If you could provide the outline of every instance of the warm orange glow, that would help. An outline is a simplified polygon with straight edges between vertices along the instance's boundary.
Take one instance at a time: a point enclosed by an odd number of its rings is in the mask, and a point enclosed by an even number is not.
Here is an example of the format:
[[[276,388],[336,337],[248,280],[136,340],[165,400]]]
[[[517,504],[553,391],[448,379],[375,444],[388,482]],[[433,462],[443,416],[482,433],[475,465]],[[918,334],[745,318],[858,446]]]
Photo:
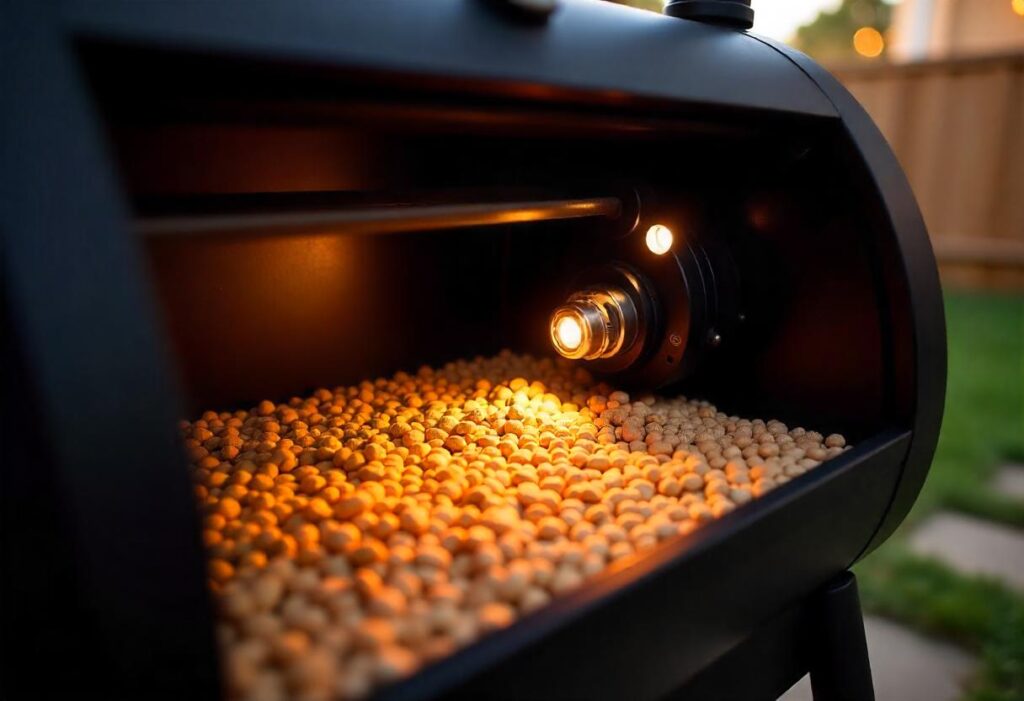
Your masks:
[[[582,342],[583,333],[581,324],[574,316],[564,316],[558,321],[556,331],[558,339],[562,346],[569,350],[577,350]]]
[[[1011,5],[1014,12],[1018,15],[1024,17],[1024,0],[1011,0]]]
[[[662,255],[668,252],[671,248],[673,241],[673,232],[667,227],[660,224],[655,224],[648,229],[646,236],[646,245],[651,252],[657,255]]]
[[[880,32],[876,29],[872,27],[862,27],[855,32],[853,39],[853,45],[856,52],[862,56],[869,58],[875,58],[882,54],[885,47],[885,42]]]
[[[564,357],[572,359],[584,358],[591,349],[591,339],[585,326],[587,322],[579,310],[568,306],[564,306],[554,311],[550,323],[550,337],[555,350]]]

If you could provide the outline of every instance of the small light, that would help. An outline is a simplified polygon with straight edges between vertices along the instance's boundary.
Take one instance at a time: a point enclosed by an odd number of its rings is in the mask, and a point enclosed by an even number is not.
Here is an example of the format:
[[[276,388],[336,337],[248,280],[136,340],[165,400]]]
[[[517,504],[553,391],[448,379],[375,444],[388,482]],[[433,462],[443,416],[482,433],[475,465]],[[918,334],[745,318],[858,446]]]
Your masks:
[[[655,224],[649,228],[646,234],[646,245],[651,252],[657,255],[662,255],[666,253],[671,249],[673,242],[673,232],[667,227],[660,224]]]
[[[559,319],[556,331],[560,344],[565,348],[569,350],[574,350],[578,349],[582,342],[583,333],[581,324],[577,318],[573,316],[564,316]]]
[[[564,357],[572,359],[586,358],[593,350],[592,345],[594,340],[591,334],[592,326],[588,324],[587,313],[593,314],[593,310],[586,306],[581,306],[573,304],[566,304],[555,310],[550,321],[550,334],[552,343],[556,351]]]
[[[876,28],[865,26],[857,30],[853,36],[853,46],[856,52],[862,56],[869,58],[875,58],[882,54],[885,46],[884,40],[880,32]]]
[[[615,287],[601,288],[588,288],[573,293],[564,304],[555,309],[550,318],[549,332],[553,347],[563,357],[575,360],[594,360],[613,357],[633,343],[638,333],[638,317],[635,303],[626,293]]]
[[[1018,15],[1024,17],[1024,0],[1012,0],[1011,5],[1014,12]]]

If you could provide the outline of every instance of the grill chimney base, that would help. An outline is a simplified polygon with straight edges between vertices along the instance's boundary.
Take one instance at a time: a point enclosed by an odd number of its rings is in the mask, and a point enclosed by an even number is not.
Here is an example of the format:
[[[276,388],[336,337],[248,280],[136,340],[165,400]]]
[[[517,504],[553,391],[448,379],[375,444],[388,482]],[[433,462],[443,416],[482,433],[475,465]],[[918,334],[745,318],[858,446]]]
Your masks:
[[[730,27],[738,29],[748,29],[753,26],[754,12],[750,5],[750,0],[669,0],[664,9],[664,14],[674,17]]]

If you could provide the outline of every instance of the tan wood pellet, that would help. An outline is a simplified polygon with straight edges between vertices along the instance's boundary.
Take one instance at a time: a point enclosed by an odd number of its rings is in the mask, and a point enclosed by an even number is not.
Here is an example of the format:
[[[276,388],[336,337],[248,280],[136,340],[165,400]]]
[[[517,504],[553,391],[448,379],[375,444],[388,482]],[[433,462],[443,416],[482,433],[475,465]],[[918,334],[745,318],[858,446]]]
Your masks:
[[[572,591],[616,561],[627,562],[665,541],[674,540],[801,475],[847,448],[845,437],[726,415],[704,401],[631,396],[595,381],[583,370],[562,362],[504,353],[494,358],[459,362],[293,398],[281,405],[265,400],[249,411],[209,412],[181,427],[203,516],[202,539],[209,553],[207,572],[218,607],[218,631],[227,691],[232,699],[357,699],[545,606],[552,598]]]

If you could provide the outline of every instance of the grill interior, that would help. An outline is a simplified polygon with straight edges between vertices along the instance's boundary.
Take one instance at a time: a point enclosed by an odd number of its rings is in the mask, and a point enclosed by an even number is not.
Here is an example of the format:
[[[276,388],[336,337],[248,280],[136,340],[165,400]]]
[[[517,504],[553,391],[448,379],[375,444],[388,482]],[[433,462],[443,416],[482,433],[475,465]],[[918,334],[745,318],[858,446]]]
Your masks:
[[[656,105],[594,111],[581,98],[554,112],[528,92],[515,101],[462,92],[420,94],[388,76],[319,74],[315,71],[107,51],[88,54],[90,74],[137,218],[146,223],[163,220],[161,232],[145,242],[192,409],[233,406],[479,354],[492,355],[502,348],[548,355],[547,315],[565,296],[577,272],[606,259],[617,238],[663,221],[686,234],[726,240],[740,268],[746,324],[701,371],[678,389],[749,415],[770,415],[863,437],[886,426],[884,312],[873,264],[882,249],[852,161],[846,170],[837,125],[826,120],[728,114],[668,114]],[[369,203],[458,204],[575,198],[616,197],[626,203],[620,216],[388,235],[338,236],[328,226],[229,231],[226,235],[173,233],[174,217],[347,211]],[[153,80],[128,92],[116,68],[145,61]],[[636,191],[643,201],[636,224]]]
[[[766,114],[755,120],[725,111],[666,114],[657,104],[594,110],[582,98],[554,111],[527,90],[513,99],[482,96],[466,89],[441,93],[416,88],[386,75],[337,75],[281,67],[207,62],[181,56],[133,55],[131,61],[146,61],[154,79],[129,98],[116,68],[127,58],[116,51],[85,54],[185,384],[189,412],[232,411],[307,396],[319,386],[345,397],[344,385],[507,349],[538,356],[552,355],[546,321],[579,272],[627,251],[640,263],[643,232],[653,223],[667,224],[685,238],[710,237],[725,243],[738,264],[744,324],[683,383],[661,389],[718,403],[730,414],[810,426],[823,433],[808,445],[825,456],[824,435],[841,432],[854,440],[868,439],[893,423],[881,292],[871,258],[878,257],[870,211],[864,209],[853,162],[848,170],[835,123]],[[317,492],[303,494],[301,482],[352,462],[333,455],[342,444],[360,453],[369,443],[351,437],[300,461],[296,511],[280,534],[320,525],[319,545],[224,546],[240,537],[230,525],[235,506],[227,506],[239,463],[260,469],[275,441],[259,448],[262,424],[305,403],[281,404],[261,420],[259,408],[235,415],[237,445],[231,460],[202,442],[223,439],[224,421],[230,416],[207,412],[185,431],[206,526],[228,695],[330,688],[340,698],[357,697],[541,605],[489,601],[475,588],[488,572],[468,571],[465,607],[480,619],[453,637],[450,630],[434,631],[428,642],[408,643],[403,628],[414,614],[396,614],[378,596],[361,590],[361,609],[339,623],[337,610],[325,633],[315,626],[306,641],[275,637],[277,647],[253,653],[255,612],[246,607],[266,566],[286,588],[268,612],[287,621],[285,635],[303,635],[300,592],[286,597],[302,566],[326,579],[334,572],[358,587],[366,570],[394,579],[396,567],[373,561],[366,549],[329,547],[322,520],[361,527],[363,542],[395,542],[341,507],[361,494],[400,523],[405,506],[363,489],[377,478],[345,470],[353,490],[330,493],[322,519],[304,510]],[[443,226],[465,208],[529,209],[514,204],[582,200],[616,203],[610,211],[572,219],[521,216],[483,226]],[[322,637],[374,635],[378,618],[399,631],[399,645],[323,654]],[[587,579],[638,558],[653,541],[622,555],[587,560]],[[439,213],[441,223],[408,232],[396,210],[410,208]],[[495,504],[508,500],[525,517],[527,505],[510,484],[505,494],[492,494]],[[690,457],[725,469],[726,457],[691,446]],[[314,650],[290,661],[282,640]],[[322,443],[329,421],[307,438],[307,453]],[[563,594],[566,584],[532,585],[530,592]],[[242,519],[252,518],[251,497],[241,488]],[[595,391],[574,398],[563,391],[560,401],[592,402]],[[400,608],[425,604],[426,594],[410,595]],[[489,380],[508,385],[514,378],[490,370]],[[703,502],[703,483],[682,503]],[[504,411],[487,428],[504,431]],[[400,568],[429,577],[414,561]],[[557,562],[539,537],[532,545]],[[449,549],[465,560],[464,545]]]

